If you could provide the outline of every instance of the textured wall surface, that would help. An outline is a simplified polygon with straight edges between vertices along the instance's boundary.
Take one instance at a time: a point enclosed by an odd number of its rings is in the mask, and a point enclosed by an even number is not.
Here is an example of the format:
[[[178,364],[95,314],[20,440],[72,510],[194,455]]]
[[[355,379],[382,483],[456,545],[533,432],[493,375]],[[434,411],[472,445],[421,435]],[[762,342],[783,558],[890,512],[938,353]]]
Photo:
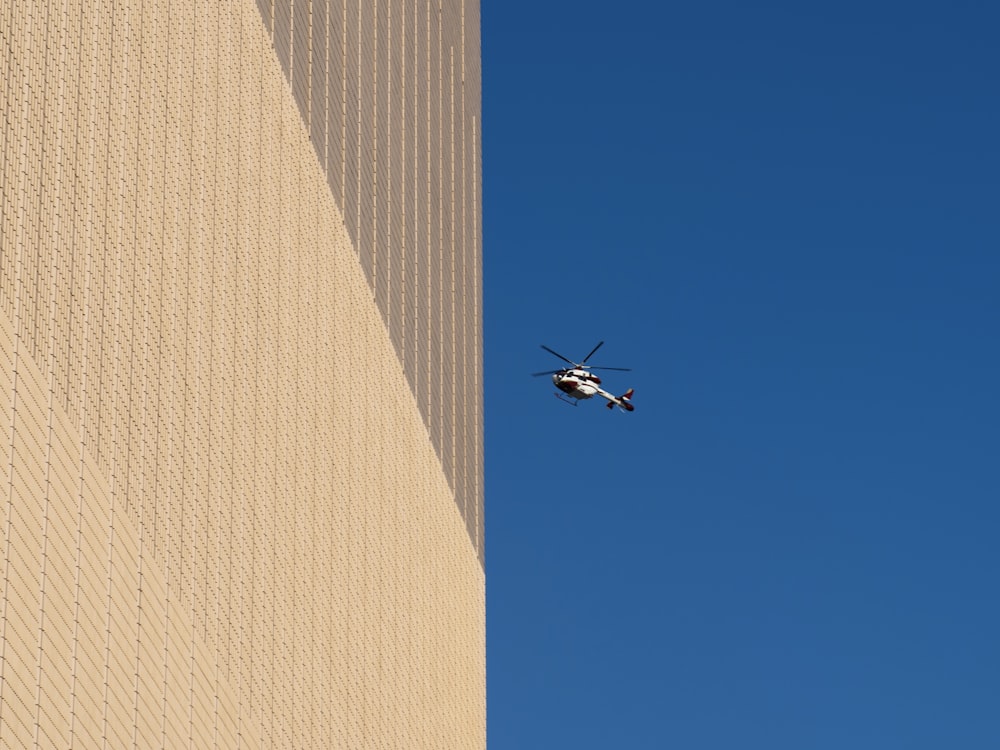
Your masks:
[[[419,299],[431,314],[469,317],[448,357],[479,356],[478,238],[448,299],[401,291],[432,263],[415,259],[440,238],[381,257],[380,233],[368,244],[343,210],[377,227],[397,221],[331,190],[332,158],[324,159],[294,75],[296,52],[273,42],[280,13],[265,21],[255,0],[218,3],[201,0],[0,0],[0,180],[0,594],[0,747],[216,747],[473,748],[485,746],[484,578],[481,563],[481,399],[477,382],[464,381],[462,432],[432,408],[431,361],[416,366],[436,326],[404,312]],[[294,6],[316,20],[324,10],[297,0]],[[402,156],[395,168],[431,180]],[[378,138],[380,154],[397,142],[391,132]],[[379,263],[385,264],[386,293],[379,292]],[[417,4],[391,3],[401,17]],[[457,461],[459,443],[472,457]]]
[[[481,372],[478,366],[482,359],[481,325],[480,24],[478,0],[256,0],[266,28],[338,204],[430,434],[481,558],[483,545]]]

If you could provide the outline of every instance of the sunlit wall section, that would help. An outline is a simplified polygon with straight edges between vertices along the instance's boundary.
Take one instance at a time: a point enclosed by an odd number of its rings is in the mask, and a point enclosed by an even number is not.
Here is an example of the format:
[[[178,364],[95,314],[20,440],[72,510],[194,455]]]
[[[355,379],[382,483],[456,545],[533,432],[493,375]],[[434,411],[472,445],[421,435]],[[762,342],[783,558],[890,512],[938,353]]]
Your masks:
[[[377,303],[481,558],[483,547],[481,314],[480,23],[478,0],[257,0],[264,24],[343,216]]]
[[[455,508],[454,478],[428,434],[427,407],[400,364],[400,338],[372,293],[379,266],[365,265],[330,183],[329,161],[318,156],[255,0],[218,3],[205,0],[0,0],[0,180],[0,745],[7,747],[206,747],[481,748],[485,746],[484,582],[476,531]],[[477,352],[478,333],[462,339],[466,351]],[[400,286],[412,268],[391,266]]]

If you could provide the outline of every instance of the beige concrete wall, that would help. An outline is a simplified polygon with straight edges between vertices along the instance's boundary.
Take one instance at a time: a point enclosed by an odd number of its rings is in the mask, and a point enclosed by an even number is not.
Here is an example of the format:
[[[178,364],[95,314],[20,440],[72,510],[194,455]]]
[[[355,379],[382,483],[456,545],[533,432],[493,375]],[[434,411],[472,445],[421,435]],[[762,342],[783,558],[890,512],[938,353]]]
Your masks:
[[[214,747],[473,748],[485,746],[484,583],[481,562],[384,318],[254,0],[214,3],[207,0],[0,0],[0,99],[3,109],[0,151],[0,560],[0,747]]]
[[[479,0],[257,0],[262,18],[334,194],[370,285],[474,543],[483,558],[483,510],[481,293],[481,125]]]

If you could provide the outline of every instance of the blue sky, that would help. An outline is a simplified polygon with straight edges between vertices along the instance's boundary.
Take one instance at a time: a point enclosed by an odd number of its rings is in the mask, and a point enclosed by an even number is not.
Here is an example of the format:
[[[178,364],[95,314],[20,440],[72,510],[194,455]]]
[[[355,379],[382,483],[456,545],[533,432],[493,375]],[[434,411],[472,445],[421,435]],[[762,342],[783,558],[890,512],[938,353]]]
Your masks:
[[[1000,211],[999,12],[986,3],[654,3],[483,1],[483,26],[489,747],[493,750],[544,748],[993,749],[1000,747]],[[630,373],[604,373],[611,391],[635,387],[635,414],[611,413],[594,401],[574,409],[553,399],[550,381],[529,374],[560,365],[540,343],[575,359],[584,356],[600,339],[607,342],[592,363],[634,368]]]

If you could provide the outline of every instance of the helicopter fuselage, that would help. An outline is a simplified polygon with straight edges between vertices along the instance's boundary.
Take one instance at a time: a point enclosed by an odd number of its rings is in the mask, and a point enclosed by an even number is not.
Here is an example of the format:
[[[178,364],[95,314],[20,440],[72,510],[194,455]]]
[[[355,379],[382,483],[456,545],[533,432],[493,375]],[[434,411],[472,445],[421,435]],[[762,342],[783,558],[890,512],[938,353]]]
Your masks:
[[[554,373],[552,377],[554,385],[565,394],[576,399],[588,399],[601,392],[600,385],[600,379],[585,370],[575,369],[569,369]]]

